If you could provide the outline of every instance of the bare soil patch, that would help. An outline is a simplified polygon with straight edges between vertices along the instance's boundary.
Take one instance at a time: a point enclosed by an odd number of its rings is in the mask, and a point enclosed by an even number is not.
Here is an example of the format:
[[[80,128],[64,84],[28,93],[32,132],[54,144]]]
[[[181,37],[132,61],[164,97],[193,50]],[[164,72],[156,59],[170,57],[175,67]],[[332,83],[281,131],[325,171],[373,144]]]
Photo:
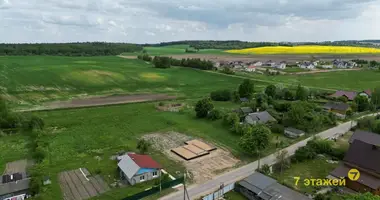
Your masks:
[[[166,104],[160,105],[159,103],[156,107],[157,110],[164,111],[174,112],[178,112],[186,105],[182,103],[171,103],[170,104]]]
[[[118,55],[118,57],[129,59],[137,59],[137,56],[128,56]]]
[[[48,110],[68,108],[75,108],[88,107],[108,105],[125,104],[130,103],[143,102],[163,100],[169,100],[177,98],[175,96],[171,96],[164,94],[137,94],[135,95],[126,95],[110,96],[106,96],[94,97],[82,99],[75,99],[68,101],[58,101],[47,103],[43,106],[44,108],[38,110]]]
[[[84,168],[74,170],[61,172],[58,176],[59,176],[59,181],[60,185],[63,195],[63,200],[79,200],[88,199],[110,190],[109,186],[103,181],[99,175],[92,177],[89,172]]]
[[[149,140],[154,148],[165,153],[169,157],[174,160],[176,160],[183,163],[192,176],[195,183],[201,183],[211,179],[215,176],[225,171],[230,170],[234,167],[241,161],[234,157],[233,157],[231,153],[226,150],[222,148],[218,147],[218,149],[213,151],[209,154],[189,161],[185,161],[185,160],[169,150],[179,147],[184,145],[186,141],[194,139],[201,139],[191,137],[180,133],[174,132],[170,132],[168,133],[154,133],[143,136],[143,139]]]
[[[23,159],[25,160],[20,160],[12,162],[10,162],[6,164],[6,168],[4,172],[4,174],[10,174],[26,172],[27,167],[33,165],[33,162],[29,160]]]
[[[232,55],[198,54],[184,54],[180,55],[167,55],[176,59],[189,58],[197,58],[209,60],[217,62],[226,61],[242,61],[246,62],[259,61],[264,61],[271,60],[277,62],[285,61],[291,63],[298,62],[304,60],[309,60],[313,58],[321,60],[330,60],[339,58],[345,60],[357,59],[372,60],[380,61],[380,56],[371,54],[352,54],[354,55],[347,54],[343,55],[335,54],[318,54],[314,55],[310,54],[300,54],[278,55],[242,55],[236,54]]]

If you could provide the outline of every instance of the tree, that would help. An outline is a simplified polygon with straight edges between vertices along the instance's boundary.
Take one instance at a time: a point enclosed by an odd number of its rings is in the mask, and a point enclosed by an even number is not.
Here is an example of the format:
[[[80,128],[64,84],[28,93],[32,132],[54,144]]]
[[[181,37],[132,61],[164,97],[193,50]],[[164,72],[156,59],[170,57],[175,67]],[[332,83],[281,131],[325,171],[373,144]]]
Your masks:
[[[247,134],[244,135],[240,138],[239,145],[249,154],[257,155],[260,151],[264,150],[269,144],[269,136],[272,132],[264,125],[257,125],[252,127],[252,131]]]
[[[271,85],[267,86],[265,90],[265,94],[269,97],[270,97],[274,98],[276,95],[276,86],[274,85]]]
[[[308,90],[307,92],[306,88],[303,87],[299,84],[296,91],[296,99],[299,100],[303,101],[307,100],[308,96]]]
[[[211,120],[217,120],[222,118],[222,112],[220,110],[214,109],[212,110],[208,113],[208,114],[207,118]]]
[[[347,97],[343,96],[341,96],[337,98],[337,100],[342,102],[345,103],[348,101]]]
[[[45,124],[44,125],[44,121],[40,118],[36,116],[32,116],[28,124],[28,129],[31,130],[41,130],[43,129]]]
[[[297,103],[293,103],[290,108],[288,112],[285,113],[284,118],[284,125],[289,126],[294,126],[302,124],[304,124],[305,119],[304,117],[307,113],[307,111],[303,105],[304,104]]]
[[[230,101],[232,97],[231,91],[226,89],[222,90],[218,90],[210,93],[210,96],[212,100],[217,101]]]
[[[244,97],[249,99],[253,96],[254,90],[254,85],[253,81],[252,81],[249,79],[245,79],[239,86],[238,90],[239,94],[240,97]]]
[[[291,101],[294,100],[294,93],[288,89],[284,89],[283,94],[284,99],[287,100]]]
[[[167,57],[163,57],[155,56],[153,60],[153,63],[156,68],[170,68],[171,62],[171,58]]]
[[[225,126],[229,126],[230,127],[237,123],[239,123],[240,120],[238,114],[233,112],[234,113],[230,113],[226,115],[224,115],[223,119],[223,123]]]
[[[257,105],[255,106],[260,107],[264,106],[263,105],[263,104],[267,104],[268,98],[268,96],[264,93],[260,93],[256,95],[256,101]]]
[[[375,88],[375,89],[372,94],[371,99],[372,104],[375,105],[376,108],[380,107],[380,88]]]
[[[280,174],[282,175],[283,170],[289,167],[290,166],[290,162],[288,157],[289,155],[288,156],[288,152],[287,150],[284,150],[277,152],[276,157],[276,163],[280,168]]]
[[[270,174],[270,166],[266,164],[265,164],[261,166],[261,168],[256,171],[258,171],[263,174],[268,175]]]
[[[206,99],[199,100],[196,104],[195,108],[196,116],[199,118],[203,118],[207,117],[208,114],[214,107],[212,103],[210,98],[204,98]]]
[[[137,144],[137,148],[140,152],[140,153],[144,154],[149,150],[150,144],[149,142],[143,139],[140,139]]]
[[[357,106],[357,110],[358,112],[362,112],[368,110],[369,110],[370,106],[370,104],[368,98],[365,96],[359,95],[355,97],[354,102],[355,102]]]

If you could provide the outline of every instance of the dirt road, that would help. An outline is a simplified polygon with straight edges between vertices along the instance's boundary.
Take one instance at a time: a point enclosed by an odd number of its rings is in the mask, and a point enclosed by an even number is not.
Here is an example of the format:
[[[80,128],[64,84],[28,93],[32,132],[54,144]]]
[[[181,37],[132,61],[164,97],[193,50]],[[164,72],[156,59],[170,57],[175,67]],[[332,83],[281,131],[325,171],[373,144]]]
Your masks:
[[[363,69],[361,68],[354,68],[352,69],[339,69],[323,70],[315,70],[302,72],[288,73],[286,74],[293,74],[291,75],[296,74],[294,75],[301,74],[307,74],[322,73],[331,72],[346,71],[358,71]]]
[[[141,102],[155,101],[164,100],[168,100],[175,99],[175,96],[170,96],[166,94],[138,94],[134,95],[128,95],[108,96],[96,97],[81,99],[75,99],[68,101],[58,101],[47,103],[39,108],[24,110],[19,111],[27,111],[48,110],[61,109],[70,108],[74,108],[91,107],[109,105],[123,104]]]

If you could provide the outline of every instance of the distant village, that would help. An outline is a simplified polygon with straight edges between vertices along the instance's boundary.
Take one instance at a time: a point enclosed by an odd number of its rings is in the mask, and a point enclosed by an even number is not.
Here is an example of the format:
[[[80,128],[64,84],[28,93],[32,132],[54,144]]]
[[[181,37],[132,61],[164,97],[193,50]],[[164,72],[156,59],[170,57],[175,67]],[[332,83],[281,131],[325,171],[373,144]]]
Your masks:
[[[312,70],[319,68],[322,69],[351,69],[359,66],[357,63],[352,61],[347,61],[339,59],[335,59],[331,61],[318,61],[320,60],[312,61],[305,61],[293,63],[288,63],[285,61],[277,62],[270,60],[265,62],[259,61],[250,62],[238,61],[229,61],[219,62],[215,63],[215,67],[219,69],[224,68],[229,68],[235,71],[239,71],[254,72],[258,69],[262,68],[273,69],[284,70],[288,67],[297,67],[301,69]]]

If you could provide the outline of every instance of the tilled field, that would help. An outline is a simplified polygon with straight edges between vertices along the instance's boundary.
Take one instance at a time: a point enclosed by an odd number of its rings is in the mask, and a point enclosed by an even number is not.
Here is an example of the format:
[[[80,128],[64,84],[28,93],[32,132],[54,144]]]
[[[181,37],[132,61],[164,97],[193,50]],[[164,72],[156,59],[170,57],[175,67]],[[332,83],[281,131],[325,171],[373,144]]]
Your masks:
[[[99,175],[93,176],[95,177],[90,176],[89,172],[84,168],[74,170],[61,172],[59,175],[59,181],[60,185],[63,195],[64,200],[81,200],[88,199],[92,197],[96,196],[110,190],[109,187]]]

